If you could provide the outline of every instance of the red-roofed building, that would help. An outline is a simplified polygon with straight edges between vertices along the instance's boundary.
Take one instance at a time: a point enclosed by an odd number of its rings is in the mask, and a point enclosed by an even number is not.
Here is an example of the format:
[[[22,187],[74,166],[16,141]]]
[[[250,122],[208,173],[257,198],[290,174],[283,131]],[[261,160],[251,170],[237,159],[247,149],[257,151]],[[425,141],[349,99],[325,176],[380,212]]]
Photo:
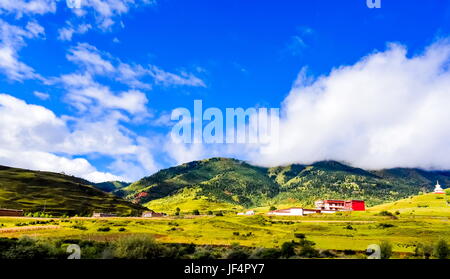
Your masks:
[[[315,202],[315,205],[317,209],[330,211],[364,211],[365,209],[365,202],[361,200],[350,200],[346,201],[342,200],[321,200]]]

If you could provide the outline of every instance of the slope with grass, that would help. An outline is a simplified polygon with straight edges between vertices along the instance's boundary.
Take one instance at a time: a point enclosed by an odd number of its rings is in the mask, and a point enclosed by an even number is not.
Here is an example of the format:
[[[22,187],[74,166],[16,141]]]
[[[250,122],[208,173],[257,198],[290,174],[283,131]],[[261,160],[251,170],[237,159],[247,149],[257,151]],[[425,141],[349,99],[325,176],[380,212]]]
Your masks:
[[[153,175],[140,180],[115,192],[129,200],[162,210],[173,211],[177,204],[182,204],[187,208],[193,208],[197,204],[203,208],[217,209],[221,208],[225,210],[232,208],[241,207],[247,208],[264,206],[268,207],[273,205],[278,207],[295,205],[300,206],[312,206],[315,200],[328,198],[343,199],[360,199],[365,200],[367,205],[371,206],[397,200],[415,195],[424,190],[431,190],[436,180],[440,180],[444,185],[450,184],[450,172],[434,172],[415,169],[395,169],[376,171],[369,171],[353,167],[334,161],[325,161],[307,165],[296,164],[285,166],[269,168],[257,167],[238,160],[222,158],[213,158],[208,160],[196,161],[160,171]]]
[[[431,193],[414,196],[404,199],[399,200],[394,202],[383,204],[369,208],[367,211],[372,212],[388,211],[392,213],[398,212],[402,215],[432,216],[450,216],[450,190],[446,190],[446,194],[435,194]]]
[[[239,160],[219,158],[213,158],[208,160],[196,161],[171,168],[163,170],[151,176],[142,179],[121,190],[121,194],[131,200],[139,196],[139,193],[145,192],[146,196],[141,197],[137,201],[144,204],[150,201],[155,201],[162,198],[173,197],[166,202],[177,200],[177,203],[192,203],[196,199],[203,200],[204,203],[209,203],[211,207],[218,208],[221,204],[227,208],[231,207],[242,206],[247,207],[252,205],[266,202],[274,197],[278,192],[278,186],[271,178],[267,176],[266,169],[250,165]],[[191,189],[190,194],[186,194],[183,189]],[[152,207],[156,203],[151,203],[147,205]]]
[[[47,172],[34,171],[0,166],[0,208],[22,209],[26,212],[44,212],[55,215],[88,215],[95,211],[116,213],[122,215],[130,215],[138,212],[144,210],[142,206],[131,203],[111,194],[106,193],[96,188],[88,181],[78,178],[62,174]]]

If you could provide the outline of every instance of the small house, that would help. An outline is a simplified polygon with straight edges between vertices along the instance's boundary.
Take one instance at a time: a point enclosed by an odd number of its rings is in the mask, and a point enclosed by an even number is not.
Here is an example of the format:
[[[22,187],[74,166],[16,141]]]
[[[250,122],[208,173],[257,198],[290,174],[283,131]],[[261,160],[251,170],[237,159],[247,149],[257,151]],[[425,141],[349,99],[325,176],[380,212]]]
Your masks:
[[[159,213],[152,211],[145,211],[147,212],[143,212],[142,217],[144,218],[159,217],[163,217],[166,215],[163,213]]]
[[[92,217],[96,218],[107,217],[114,217],[118,216],[116,214],[108,213],[98,213],[94,212]]]
[[[23,210],[7,209],[0,208],[0,216],[12,216],[19,217],[24,215],[24,214]]]

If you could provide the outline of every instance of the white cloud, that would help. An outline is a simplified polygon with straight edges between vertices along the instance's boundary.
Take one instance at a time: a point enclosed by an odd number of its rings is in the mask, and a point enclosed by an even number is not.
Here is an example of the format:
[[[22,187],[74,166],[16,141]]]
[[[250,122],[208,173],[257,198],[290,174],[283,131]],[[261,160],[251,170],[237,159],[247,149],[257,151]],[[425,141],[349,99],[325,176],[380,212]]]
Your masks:
[[[112,64],[108,61],[102,58],[102,54],[98,50],[97,48],[91,45],[84,43],[80,43],[75,47],[70,49],[68,54],[66,56],[68,60],[73,62],[81,66],[86,69],[89,73],[94,74],[103,74],[113,72],[114,68]]]
[[[154,147],[143,139],[137,137],[118,123],[124,117],[119,113],[113,112],[102,119],[93,120],[81,118],[58,117],[51,111],[41,106],[28,104],[21,100],[6,94],[0,94],[0,164],[25,168],[61,172],[85,178],[95,182],[107,180],[114,178],[122,180],[131,181],[142,177],[135,174],[147,174],[157,168],[150,151]],[[118,163],[112,163],[110,168],[118,175],[99,171],[81,156],[86,156],[93,154],[113,158],[115,162],[123,162],[123,170]]]
[[[66,27],[65,27],[58,29],[58,39],[64,41],[71,41],[74,34],[83,34],[90,30],[93,27],[89,24],[81,24],[75,27],[69,22],[68,22]]]
[[[25,38],[30,39],[44,36],[44,28],[36,22],[29,22],[24,28],[10,24],[0,19],[0,72],[2,72],[10,79],[16,81],[22,81],[26,79],[42,79],[39,75],[35,73],[34,69],[19,60],[18,53],[20,49],[26,45]]]
[[[153,0],[84,0],[81,5],[81,9],[73,9],[74,13],[78,16],[87,16],[92,9],[93,14],[98,24],[98,27],[104,30],[110,29],[115,22],[116,19],[125,14],[129,12],[130,9],[135,7],[149,5],[153,5],[157,2]]]
[[[151,65],[149,71],[150,69],[150,74],[155,80],[156,84],[161,84],[166,86],[177,85],[191,86],[200,87],[206,87],[205,83],[202,80],[190,73],[182,72],[179,75],[164,71],[156,66]]]
[[[423,54],[409,57],[404,46],[392,44],[386,51],[373,53],[362,59],[354,65],[341,67],[333,70],[329,75],[312,80],[301,74],[288,96],[283,103],[282,112],[283,117],[280,124],[280,144],[262,148],[259,153],[250,154],[253,161],[265,165],[276,165],[294,163],[307,163],[328,159],[344,161],[359,167],[374,169],[398,167],[417,167],[431,169],[450,169],[450,121],[450,45],[450,41],[440,41],[430,46]]]
[[[135,90],[122,91],[117,93],[111,92],[110,88],[99,84],[92,80],[91,75],[83,75],[71,74],[62,76],[61,80],[64,84],[68,92],[65,99],[72,105],[76,107],[81,111],[86,111],[89,109],[90,114],[94,114],[96,109],[100,112],[102,111],[98,109],[117,109],[124,110],[132,114],[147,114],[147,110],[146,105],[148,101],[145,93]]]
[[[48,13],[54,13],[56,10],[56,0],[0,0],[0,13],[9,13],[17,15],[18,17],[22,17],[24,15],[31,15],[35,14],[42,15]]]
[[[50,97],[51,96],[47,93],[36,91],[34,91],[33,94],[37,97],[42,100],[48,100]]]

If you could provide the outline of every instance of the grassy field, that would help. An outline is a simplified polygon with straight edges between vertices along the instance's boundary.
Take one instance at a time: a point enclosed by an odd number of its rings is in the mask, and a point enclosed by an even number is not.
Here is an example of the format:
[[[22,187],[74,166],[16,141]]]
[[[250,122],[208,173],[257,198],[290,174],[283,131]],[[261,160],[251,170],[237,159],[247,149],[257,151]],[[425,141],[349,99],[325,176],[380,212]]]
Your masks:
[[[233,243],[253,247],[279,247],[283,242],[295,239],[294,233],[302,233],[316,243],[316,248],[339,250],[365,250],[368,245],[386,240],[392,243],[394,252],[413,253],[416,243],[431,244],[442,238],[450,243],[450,207],[446,205],[448,196],[428,194],[372,208],[364,212],[353,212],[337,214],[302,217],[269,217],[264,215],[246,216],[237,216],[233,214],[225,214],[225,216],[195,216],[187,215],[145,219],[141,218],[82,218],[48,219],[1,217],[0,222],[0,237],[19,237],[25,235],[47,238],[82,239],[88,240],[107,241],[135,234],[152,234],[159,242],[170,243],[191,243],[205,245],[229,245]],[[380,216],[380,211],[389,210],[393,216]]]

